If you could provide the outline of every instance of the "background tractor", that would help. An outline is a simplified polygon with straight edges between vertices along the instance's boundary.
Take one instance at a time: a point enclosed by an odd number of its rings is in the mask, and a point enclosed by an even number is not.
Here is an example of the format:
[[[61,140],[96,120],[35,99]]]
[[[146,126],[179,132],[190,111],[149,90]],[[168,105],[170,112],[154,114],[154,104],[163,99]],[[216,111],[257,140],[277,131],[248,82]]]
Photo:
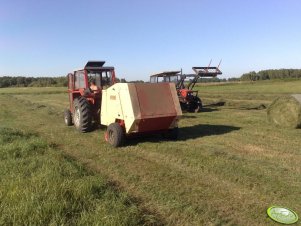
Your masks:
[[[84,132],[91,130],[92,121],[93,122],[107,126],[107,130],[105,133],[105,140],[115,147],[121,146],[127,137],[137,134],[152,133],[161,133],[172,139],[176,139],[178,135],[178,121],[182,113],[177,96],[175,84],[171,83],[152,84],[136,83],[115,83],[115,73],[113,67],[103,67],[104,61],[89,61],[82,70],[78,70],[73,73],[68,74],[68,89],[70,105],[69,109],[65,110],[65,122],[67,126],[74,124],[79,131]],[[89,86],[89,79],[94,79],[99,90],[93,92]]]
[[[198,91],[193,89],[196,84],[200,78],[207,77],[215,77],[218,75],[222,74],[218,67],[210,67],[210,65],[207,67],[191,67],[196,74],[182,74],[182,71],[167,71],[151,75],[150,78],[150,82],[153,83],[167,82],[171,82],[176,84],[177,93],[180,104],[182,110],[185,110],[189,112],[199,112],[202,108],[202,102],[198,95]]]

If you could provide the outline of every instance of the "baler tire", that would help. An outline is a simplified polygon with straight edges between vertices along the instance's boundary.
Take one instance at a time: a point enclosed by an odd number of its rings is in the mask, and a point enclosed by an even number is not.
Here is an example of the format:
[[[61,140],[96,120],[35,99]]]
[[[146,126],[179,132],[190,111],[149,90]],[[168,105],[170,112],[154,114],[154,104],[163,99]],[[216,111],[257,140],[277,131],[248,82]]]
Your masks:
[[[72,115],[69,109],[65,109],[64,114],[64,119],[65,123],[67,126],[71,126],[73,124],[72,121]]]
[[[75,126],[79,131],[84,133],[87,132],[91,131],[92,125],[92,118],[90,106],[89,102],[82,96],[74,100],[74,108],[73,121]]]
[[[123,128],[117,123],[112,123],[108,126],[107,130],[107,134],[108,142],[114,147],[121,147],[124,142],[125,136]]]

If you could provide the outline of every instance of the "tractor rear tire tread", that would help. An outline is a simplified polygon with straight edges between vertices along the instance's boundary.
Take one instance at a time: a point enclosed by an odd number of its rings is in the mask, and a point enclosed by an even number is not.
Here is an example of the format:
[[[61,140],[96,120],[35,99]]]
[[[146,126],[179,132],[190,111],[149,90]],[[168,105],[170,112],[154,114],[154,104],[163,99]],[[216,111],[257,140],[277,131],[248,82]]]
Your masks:
[[[89,132],[91,129],[92,125],[91,108],[89,102],[84,97],[80,97],[74,100],[74,113],[75,111],[75,110],[78,106],[80,113],[79,124],[77,128],[79,131],[84,132],[82,133]],[[75,113],[74,114],[75,116]]]

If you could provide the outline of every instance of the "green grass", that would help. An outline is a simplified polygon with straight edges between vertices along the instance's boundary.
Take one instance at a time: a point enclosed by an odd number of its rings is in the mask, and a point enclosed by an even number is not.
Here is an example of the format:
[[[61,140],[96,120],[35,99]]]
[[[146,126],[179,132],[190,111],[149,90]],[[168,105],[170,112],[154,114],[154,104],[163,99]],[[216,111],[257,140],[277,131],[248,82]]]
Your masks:
[[[251,108],[260,108],[263,106],[267,107],[275,98],[285,95],[295,93],[301,93],[301,80],[274,80],[272,81],[248,82],[232,83],[210,84],[204,84],[200,83],[196,85],[195,90],[199,90],[199,96],[201,96],[204,103],[209,104],[220,102],[225,102],[226,106],[230,107],[246,109]]]
[[[10,87],[8,88],[1,88],[0,94],[11,94],[18,95],[29,94],[33,95],[46,94],[67,93],[67,89],[64,87]]]
[[[54,207],[41,219],[48,224],[50,216],[57,216],[56,224],[61,222],[90,224],[129,225],[149,224],[180,225],[276,225],[266,216],[266,209],[272,205],[283,205],[291,208],[301,215],[301,149],[300,130],[280,129],[268,123],[265,109],[258,110],[251,107],[262,103],[269,104],[275,96],[291,93],[301,93],[301,81],[274,82],[247,83],[224,85],[211,85],[198,87],[207,104],[210,104],[222,97],[227,102],[237,104],[222,106],[206,105],[206,111],[198,114],[185,113],[180,123],[180,139],[174,142],[162,139],[160,136],[132,139],[128,141],[127,146],[115,150],[104,141],[104,128],[85,134],[80,134],[72,127],[66,127],[63,122],[62,113],[68,102],[67,94],[62,93],[62,88],[47,94],[33,89],[33,93],[13,94],[5,89],[2,93],[11,93],[0,95],[1,108],[0,115],[0,125],[6,128],[14,128],[25,134],[34,134],[34,136],[21,141],[29,144],[31,139],[38,139],[46,145],[46,150],[36,156],[26,155],[17,160],[35,158],[46,166],[52,155],[61,157],[55,158],[59,165],[66,164],[74,169],[76,175],[54,173],[60,184],[73,183],[72,189],[79,189],[76,185],[88,183],[90,176],[98,183],[105,194],[112,194],[107,196],[95,196],[88,184],[80,193],[88,203],[96,203],[102,207],[81,208],[75,204],[73,217],[66,219],[56,211]],[[20,176],[18,180],[6,179],[7,183],[21,183],[31,195],[35,190],[30,189],[35,183]],[[65,190],[55,189],[49,191],[50,196],[61,197]],[[4,206],[14,205],[10,199],[1,199],[1,211],[5,210]],[[110,221],[104,221],[95,211],[100,209],[104,212],[100,216],[109,216]],[[24,216],[24,219],[33,224],[39,224],[38,220]],[[5,186],[1,194],[9,192],[9,186]],[[47,177],[39,176],[42,185]],[[131,207],[129,209],[125,200],[130,200]],[[16,161],[14,154],[8,154]],[[43,171],[36,171],[44,176]],[[38,210],[32,206],[33,212]],[[7,221],[15,218],[7,217]],[[83,218],[78,215],[90,216]],[[28,199],[22,205],[27,205]],[[49,167],[56,166],[49,163]],[[16,93],[24,92],[16,90]]]
[[[211,84],[200,83],[195,86],[205,92],[216,92],[218,87],[219,93],[238,94],[276,94],[291,93],[295,93],[300,92],[301,88],[300,89],[301,80],[295,80],[273,80],[269,81],[269,80],[254,82],[245,82],[225,83],[215,84],[211,85]]]
[[[0,164],[1,174],[0,181],[1,185],[0,196],[0,225],[102,225],[134,225],[151,224],[157,222],[155,218],[141,211],[128,195],[119,191],[108,181],[92,172],[87,171],[84,167],[68,157],[63,155],[57,148],[55,144],[49,144],[37,135],[19,130],[5,127],[0,127]]]

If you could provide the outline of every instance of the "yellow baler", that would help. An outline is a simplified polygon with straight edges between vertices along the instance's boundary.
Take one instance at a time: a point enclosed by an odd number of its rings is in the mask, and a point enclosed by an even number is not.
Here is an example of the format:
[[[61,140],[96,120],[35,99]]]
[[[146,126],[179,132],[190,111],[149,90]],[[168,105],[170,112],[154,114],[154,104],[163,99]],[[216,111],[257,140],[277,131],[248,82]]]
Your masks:
[[[163,132],[169,134],[172,139],[177,138],[178,126],[178,122],[179,118],[182,114],[175,86],[173,83],[159,83],[155,84],[147,83],[117,83],[102,91],[101,111],[100,120],[102,125],[108,126],[105,137],[108,142],[115,147],[121,146],[126,137],[131,134],[148,133]]]

